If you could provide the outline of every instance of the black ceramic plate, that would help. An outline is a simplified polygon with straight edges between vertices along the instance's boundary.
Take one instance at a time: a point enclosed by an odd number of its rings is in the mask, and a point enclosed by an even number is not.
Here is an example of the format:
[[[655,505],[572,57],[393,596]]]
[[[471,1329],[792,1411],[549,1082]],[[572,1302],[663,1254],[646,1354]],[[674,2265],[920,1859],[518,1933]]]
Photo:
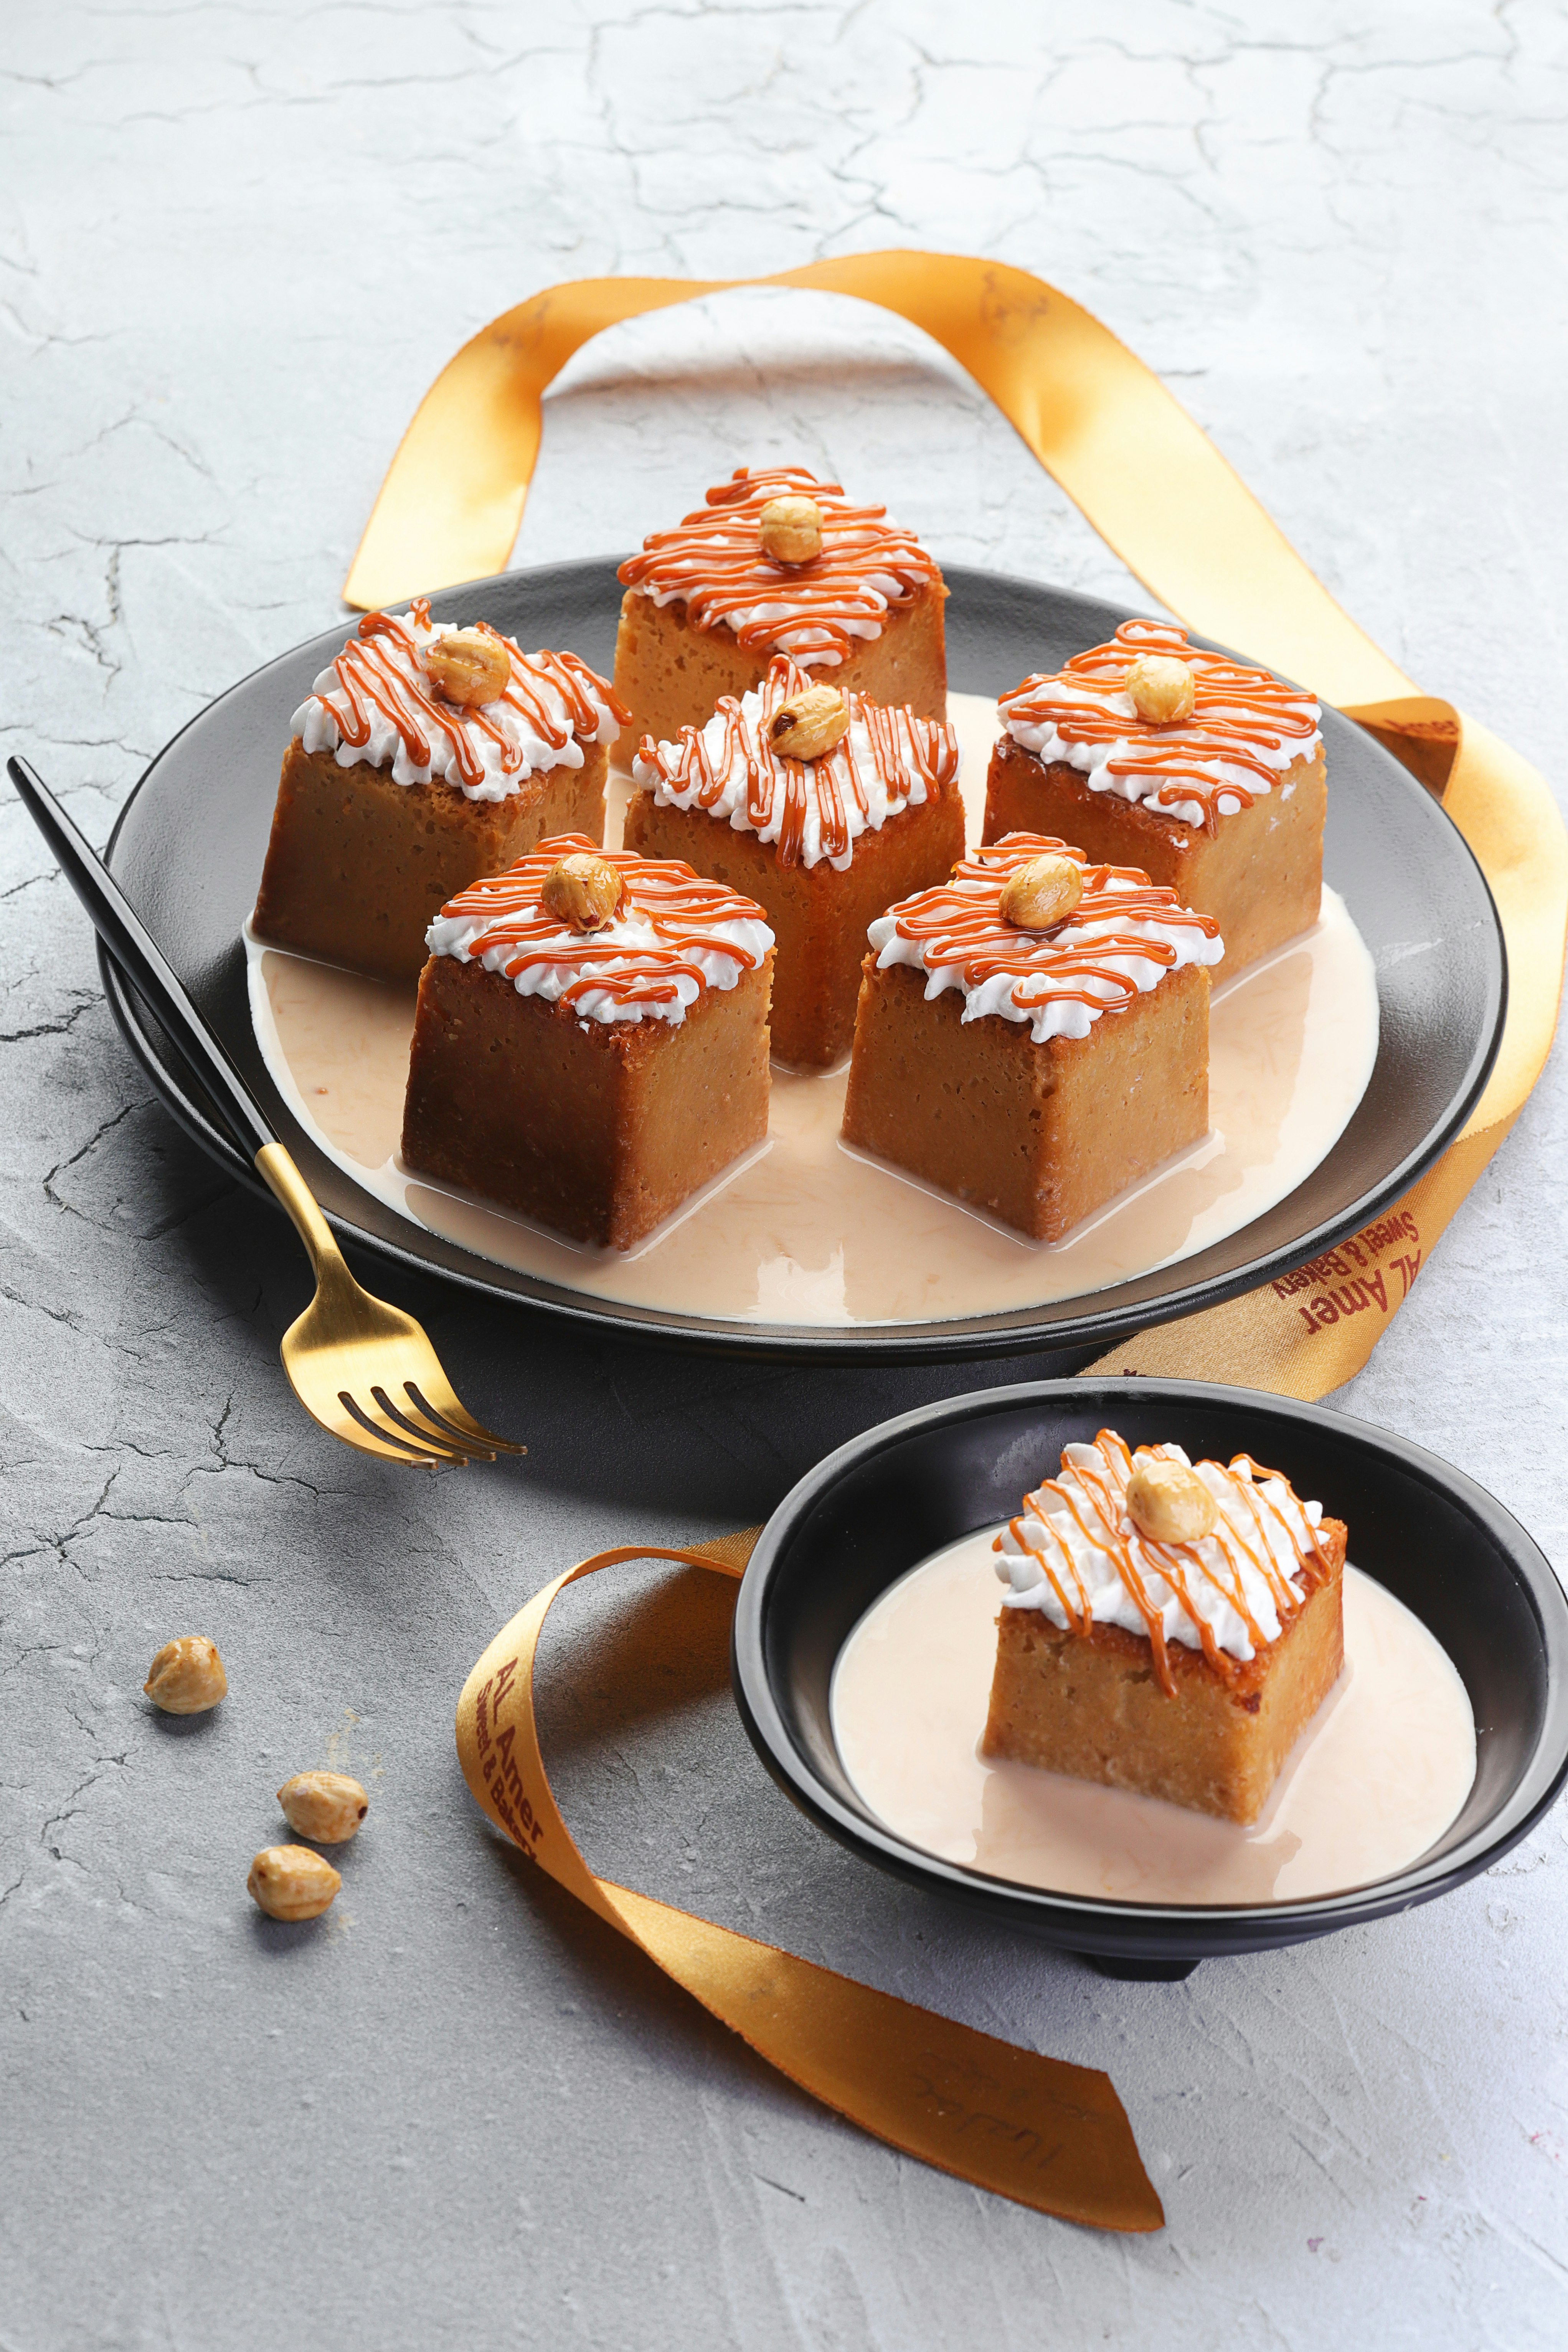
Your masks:
[[[114,872],[289,1146],[342,1240],[472,1286],[636,1336],[815,1360],[906,1360],[1058,1349],[1065,1370],[1143,1325],[1205,1307],[1321,1254],[1395,1202],[1457,1130],[1482,1087],[1500,1038],[1507,987],[1502,943],[1489,889],[1463,838],[1424,788],[1352,721],[1323,713],[1331,786],[1325,865],[1376,961],[1382,1030],[1375,1067],[1364,1098],[1331,1154],[1294,1192],[1245,1229],[1180,1264],[1073,1301],[927,1324],[820,1329],[741,1323],[606,1302],[493,1264],[406,1223],[329,1161],[301,1131],[274,1088],[251,1033],[241,931],[259,878],[289,718],[344,638],[342,625],[253,674],[202,712],[152,763],[120,817],[110,848]],[[995,695],[1110,634],[1125,615],[1105,604],[1024,582],[954,567],[947,618],[950,678],[955,691]],[[495,578],[433,599],[437,617],[485,615],[524,644],[568,646],[609,671],[620,593],[609,558]],[[214,1156],[261,1190],[147,1009],[105,963],[105,988],[126,1037],[174,1115]]]
[[[999,1921],[1089,1957],[1109,1975],[1184,1977],[1200,1958],[1292,1944],[1429,1901],[1485,1870],[1532,1828],[1568,1779],[1568,1602],[1548,1561],[1518,1522],[1482,1489],[1430,1453],[1342,1414],[1241,1389],[1141,1380],[1046,1382],[961,1397],[881,1424],[830,1456],[792,1491],[771,1517],[744,1574],[734,1622],[732,1669],[737,1703],[751,1737],[775,1780],[812,1819],[868,1862]],[[1426,1856],[1401,1874],[1333,1897],[1249,1906],[1169,1907],[1060,1895],[996,1879],[932,1857],[886,1830],[854,1792],[838,1759],[827,1708],[832,1668],[848,1633],[882,1591],[913,1566],[969,1532],[1012,1516],[1028,1485],[1055,1469],[1063,1444],[1089,1440],[1109,1424],[1131,1444],[1177,1442],[1194,1458],[1252,1453],[1348,1524],[1352,1562],[1394,1592],[1435,1634],[1465,1681],[1478,1726],[1477,1780],[1458,1818]]]

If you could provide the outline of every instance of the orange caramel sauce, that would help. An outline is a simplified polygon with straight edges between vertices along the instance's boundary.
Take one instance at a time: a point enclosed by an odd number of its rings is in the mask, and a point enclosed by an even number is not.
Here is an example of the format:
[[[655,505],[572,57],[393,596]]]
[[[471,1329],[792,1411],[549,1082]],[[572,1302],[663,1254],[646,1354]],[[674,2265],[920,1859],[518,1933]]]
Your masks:
[[[1279,1505],[1261,1492],[1262,1483],[1278,1478],[1295,1501],[1289,1480],[1239,1453],[1226,1467],[1232,1496],[1244,1504],[1259,1533],[1256,1549],[1220,1515],[1211,1537],[1222,1552],[1223,1563],[1211,1568],[1194,1544],[1165,1544],[1140,1537],[1195,1630],[1207,1664],[1230,1679],[1240,1664],[1217,1646],[1212,1629],[1194,1602],[1191,1577],[1199,1576],[1230,1602],[1243,1622],[1255,1652],[1269,1642],[1245,1603],[1241,1577],[1243,1560],[1266,1580],[1283,1627],[1330,1573],[1329,1563],[1302,1512],[1310,1541],[1304,1549]],[[1065,1507],[1090,1546],[1110,1559],[1129,1596],[1142,1617],[1161,1687],[1175,1696],[1161,1610],[1152,1602],[1123,1521],[1134,1458],[1121,1437],[1103,1429],[1093,1441],[1103,1468],[1075,1464],[1072,1479],[1047,1480],[1026,1498],[1036,1507],[1008,1523],[1015,1539],[1037,1561],[1076,1635],[1092,1632],[1088,1593],[1066,1543],[1046,1517],[1044,1498],[1048,1496]],[[1278,1571],[1262,1531],[1272,1520],[1296,1554],[1301,1584]],[[1175,1459],[1172,1449],[1158,1445],[1142,1450],[1157,1459]],[[1088,1517],[1080,1498],[1088,1494]]]
[[[526,763],[523,748],[510,741],[490,714],[503,705],[521,715],[535,736],[559,751],[573,735],[584,743],[596,740],[602,703],[625,726],[630,718],[605,681],[573,653],[541,652],[530,657],[483,621],[473,625],[506,648],[512,674],[507,689],[489,705],[458,707],[434,696],[420,667],[415,629],[429,627],[429,599],[415,598],[406,618],[384,612],[367,614],[334,663],[335,686],[314,698],[330,712],[345,743],[361,749],[370,740],[374,708],[397,733],[412,765],[430,765],[433,730],[447,736],[463,784],[477,787],[486,772],[473,748],[477,738],[487,738],[500,749],[500,772],[514,775]],[[551,688],[567,709],[568,725],[563,727],[542,689]]]
[[[894,580],[900,602],[926,586],[941,588],[939,567],[912,533],[887,523],[885,507],[849,503],[838,484],[819,482],[805,468],[741,469],[728,482],[709,489],[704,506],[669,530],[653,534],[618,572],[623,584],[681,600],[691,625],[710,630],[759,605],[779,608],[734,626],[737,642],[749,649],[776,645],[781,635],[807,624],[826,641],[804,651],[807,659],[849,659],[857,640],[849,622],[879,624],[887,608],[886,592],[872,585],[873,580]],[[765,553],[761,544],[761,510],[773,498],[800,494],[814,499],[823,512],[822,552],[803,564],[785,563]]]
[[[1200,762],[1219,760],[1254,773],[1265,790],[1274,788],[1282,772],[1258,754],[1294,745],[1303,753],[1318,730],[1311,698],[1264,670],[1191,646],[1183,628],[1150,618],[1123,622],[1112,640],[1072,657],[1058,673],[1031,677],[999,702],[1004,721],[1053,726],[1069,741],[1094,745],[1125,739],[1131,748],[1106,763],[1110,776],[1157,781],[1156,808],[1192,801],[1203,805],[1205,830],[1214,831],[1220,795],[1231,796],[1240,809],[1251,805],[1255,796],[1237,782],[1221,782],[1202,772]],[[1158,725],[1110,707],[1122,698],[1124,675],[1131,660],[1142,655],[1181,659],[1194,674],[1194,709],[1189,719]],[[1077,689],[1071,694],[1052,693],[1061,686]]]
[[[776,656],[761,686],[762,714],[753,740],[736,698],[721,697],[716,708],[724,723],[718,759],[713,759],[699,728],[684,728],[678,743],[662,745],[645,736],[638,757],[678,793],[694,792],[695,805],[712,810],[738,762],[745,766],[747,821],[758,835],[772,824],[782,796],[777,849],[781,866],[795,866],[802,856],[811,793],[815,791],[820,815],[823,855],[830,861],[842,857],[851,847],[850,806],[865,820],[870,808],[867,788],[847,734],[830,755],[810,764],[775,753],[769,740],[769,724],[783,701],[813,685],[810,675],[786,656]],[[849,693],[850,723],[863,722],[870,740],[873,763],[892,813],[908,804],[911,782],[920,777],[933,799],[956,786],[959,760],[957,740],[951,727],[915,717],[910,709],[885,708]]]
[[[742,920],[766,921],[762,908],[725,886],[696,876],[682,862],[646,860],[630,852],[602,848],[583,835],[560,835],[530,853],[502,875],[479,881],[443,907],[442,919],[468,919],[485,926],[466,950],[468,960],[479,961],[491,950],[514,948],[499,967],[509,980],[537,964],[575,968],[577,976],[562,991],[562,1002],[573,1003],[590,992],[601,992],[621,1005],[667,1005],[679,1001],[679,978],[693,979],[700,992],[710,984],[693,951],[716,948],[747,971],[761,960],[732,940],[715,938],[715,927]],[[539,899],[545,877],[561,857],[586,851],[616,866],[626,881],[622,917],[634,912],[646,919],[658,936],[658,946],[631,946],[603,934],[574,932],[543,909]]]
[[[1089,865],[1082,851],[1050,836],[1015,833],[957,864],[951,880],[890,908],[900,936],[921,945],[927,969],[956,968],[971,990],[997,974],[1049,977],[1055,995],[1104,1011],[1125,1009],[1140,992],[1132,980],[1110,969],[1100,959],[1128,953],[1172,968],[1177,951],[1167,942],[1116,931],[1081,943],[1058,944],[1058,934],[1092,920],[1111,919],[1193,928],[1211,939],[1219,931],[1215,919],[1183,908],[1171,888],[1152,884],[1141,870]],[[1005,921],[1000,911],[1001,890],[1015,868],[1045,853],[1068,857],[1083,867],[1084,889],[1080,903],[1061,923],[1044,934],[1023,930]],[[1098,980],[1110,992],[1056,984],[1073,977]],[[1030,996],[1015,987],[1012,1000],[1024,1008]],[[1142,885],[1129,891],[1109,887],[1111,882]]]

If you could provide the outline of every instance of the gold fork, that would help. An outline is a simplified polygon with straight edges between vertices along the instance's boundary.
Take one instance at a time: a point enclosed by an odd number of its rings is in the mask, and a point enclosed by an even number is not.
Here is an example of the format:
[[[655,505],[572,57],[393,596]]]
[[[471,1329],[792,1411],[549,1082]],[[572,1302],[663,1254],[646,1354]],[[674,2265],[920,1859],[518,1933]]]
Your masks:
[[[311,1258],[318,1284],[313,1302],[283,1336],[280,1354],[290,1385],[308,1414],[341,1442],[378,1458],[431,1466],[525,1454],[527,1449],[487,1431],[461,1406],[420,1323],[364,1290],[351,1274],[321,1211],[285,1147],[276,1139],[246,1083],[108,870],[28,763],[12,757],[6,771],[110,953],[157,1017],[208,1095],[215,1098],[257,1170],[290,1217]]]

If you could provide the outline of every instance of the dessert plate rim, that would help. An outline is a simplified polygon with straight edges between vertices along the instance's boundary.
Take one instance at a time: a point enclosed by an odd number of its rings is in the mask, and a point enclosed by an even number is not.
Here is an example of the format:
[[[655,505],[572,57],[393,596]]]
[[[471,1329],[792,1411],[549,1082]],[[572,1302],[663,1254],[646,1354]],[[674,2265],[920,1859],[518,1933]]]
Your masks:
[[[1568,1593],[1532,1537],[1496,1497],[1441,1456],[1394,1433],[1330,1407],[1219,1383],[1131,1378],[1054,1380],[1004,1385],[940,1401],[874,1425],[825,1458],[775,1507],[752,1552],[739,1590],[731,1638],[731,1682],[738,1710],[754,1748],[774,1780],[812,1822],[862,1859],[918,1886],[1087,1958],[1122,1962],[1128,1974],[1182,1975],[1201,1958],[1282,1947],[1388,1916],[1451,1891],[1486,1870],[1531,1832],[1568,1783]],[[796,1582],[828,1581],[844,1570],[833,1540],[854,1546],[847,1497],[850,1481],[914,1439],[936,1477],[935,1450],[963,1459],[963,1432],[992,1419],[1032,1412],[1055,1422],[1051,1447],[1069,1412],[1115,1427],[1131,1417],[1145,1425],[1131,1442],[1152,1442],[1150,1414],[1205,1408],[1237,1425],[1237,1445],[1291,1474],[1290,1433],[1316,1433],[1350,1450],[1371,1486],[1400,1480],[1437,1493],[1512,1574],[1540,1647],[1545,1699],[1535,1743],[1512,1788],[1456,1843],[1452,1826],[1427,1853],[1402,1869],[1335,1894],[1247,1905],[1163,1905],[1058,1892],[976,1871],[929,1853],[885,1826],[858,1797],[847,1803],[791,1727],[791,1711],[817,1719],[805,1696],[821,1660],[809,1625],[802,1632],[797,1594],[777,1589],[792,1570],[791,1547],[809,1528]],[[827,1662],[817,1737],[833,1746],[826,1694],[842,1643],[891,1581],[965,1533],[1007,1515],[1005,1503],[903,1559],[865,1596]],[[1380,1583],[1379,1559],[1358,1557],[1354,1507],[1343,1495],[1324,1496],[1325,1507],[1349,1518],[1352,1562]]]
[[[279,1098],[251,1031],[240,922],[214,918],[214,903],[235,891],[233,825],[203,825],[209,791],[233,792],[225,751],[248,751],[255,767],[258,731],[276,748],[295,703],[286,673],[319,668],[342,642],[347,622],[274,657],[197,712],[148,765],[119,814],[109,843],[109,861],[298,1160],[341,1240],[416,1273],[438,1275],[478,1295],[514,1302],[634,1339],[805,1361],[909,1362],[1049,1351],[1067,1368],[1147,1326],[1203,1310],[1322,1255],[1395,1203],[1455,1137],[1485,1085],[1500,1045],[1507,1000],[1506,956],[1492,896],[1468,844],[1436,801],[1370,736],[1325,706],[1325,729],[1389,795],[1466,915],[1463,929],[1483,939],[1478,981],[1458,1010],[1470,1042],[1463,1069],[1418,1139],[1331,1213],[1292,1212],[1346,1142],[1266,1217],[1291,1227],[1268,1246],[1244,1247],[1248,1227],[1192,1257],[1079,1298],[922,1323],[818,1326],[755,1323],[616,1302],[498,1265],[409,1223],[319,1152]],[[954,691],[999,692],[993,680],[973,683],[986,626],[964,627],[965,607],[1005,609],[1025,630],[1069,607],[1087,644],[1127,615],[1126,608],[1071,591],[966,566],[947,566]],[[259,1196],[270,1198],[163,1031],[100,947],[100,968],[115,1022],[169,1111],[202,1148]],[[562,639],[583,652],[583,634],[612,632],[620,593],[612,557],[521,570],[439,592],[435,609],[546,600],[563,608]],[[1417,983],[1434,995],[1428,1018],[1455,1018],[1453,973],[1423,971]],[[240,812],[264,843],[271,802]],[[1366,811],[1345,794],[1339,822],[1365,829]],[[1376,1069],[1347,1136],[1380,1089]],[[1223,1254],[1228,1263],[1194,1274]]]

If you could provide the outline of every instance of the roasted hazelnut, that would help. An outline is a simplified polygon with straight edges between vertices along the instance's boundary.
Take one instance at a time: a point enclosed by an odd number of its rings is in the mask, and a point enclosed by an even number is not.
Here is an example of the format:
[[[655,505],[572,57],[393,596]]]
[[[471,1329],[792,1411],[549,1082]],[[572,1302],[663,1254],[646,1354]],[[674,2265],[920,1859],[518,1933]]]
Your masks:
[[[1148,1538],[1165,1545],[1194,1543],[1213,1531],[1219,1517],[1215,1498],[1194,1469],[1184,1464],[1142,1454],[1136,1460],[1127,1492],[1127,1507],[1136,1528]]]
[[[768,723],[768,739],[773,750],[781,756],[811,762],[830,753],[843,739],[850,724],[849,706],[842,693],[829,686],[816,686],[791,696],[777,707]]]
[[[1126,669],[1123,683],[1140,719],[1154,726],[1173,723],[1192,717],[1195,698],[1193,672],[1188,663],[1175,657],[1146,656],[1134,659]]]
[[[441,698],[459,707],[475,707],[490,702],[504,694],[512,679],[510,650],[496,634],[474,627],[437,638],[425,647],[419,658],[426,677]]]
[[[178,1715],[188,1715],[209,1710],[226,1696],[227,1688],[226,1673],[217,1648],[208,1637],[195,1635],[177,1638],[163,1645],[155,1655],[142,1690],[162,1711]]]
[[[824,514],[815,500],[805,496],[788,495],[771,499],[763,506],[758,521],[763,551],[774,560],[788,564],[802,564],[821,554]]]
[[[541,903],[556,919],[580,933],[589,933],[604,928],[616,918],[626,902],[626,887],[620,870],[603,856],[588,852],[574,852],[552,866],[545,877],[541,890]]]
[[[268,1916],[284,1921],[300,1921],[319,1916],[329,1908],[342,1885],[341,1875],[332,1865],[308,1847],[283,1844],[260,1851],[254,1858],[247,1882],[249,1895]]]
[[[1044,854],[1019,865],[1008,877],[1000,892],[999,910],[1004,921],[1034,933],[1047,931],[1060,923],[1077,908],[1083,897],[1082,869],[1076,860],[1056,854]]]
[[[356,1834],[368,1811],[368,1797],[363,1786],[351,1777],[324,1770],[310,1770],[295,1775],[278,1790],[278,1801],[290,1827],[301,1836],[318,1843],[333,1843],[347,1842]]]

